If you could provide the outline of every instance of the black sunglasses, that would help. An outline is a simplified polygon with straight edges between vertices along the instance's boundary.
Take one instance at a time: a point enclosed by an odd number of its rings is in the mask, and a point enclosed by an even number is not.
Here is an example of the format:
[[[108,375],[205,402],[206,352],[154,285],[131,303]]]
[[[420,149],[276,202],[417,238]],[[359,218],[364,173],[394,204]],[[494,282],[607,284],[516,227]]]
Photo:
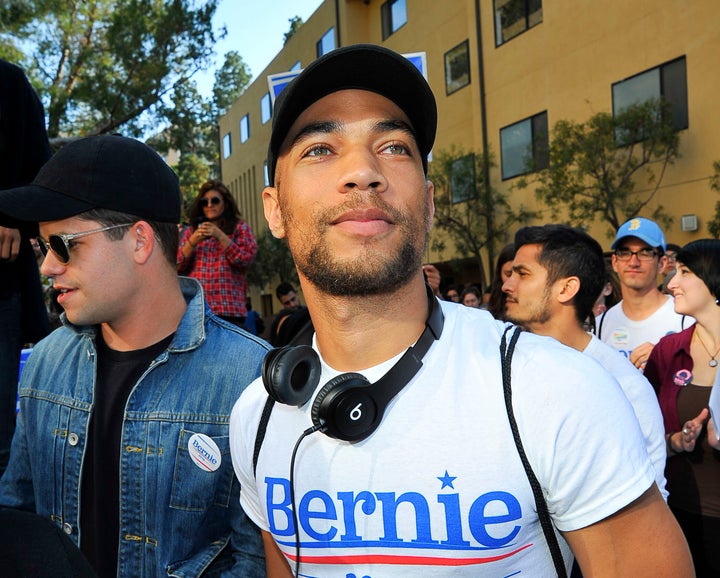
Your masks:
[[[102,232],[117,228],[130,226],[134,223],[126,223],[107,226],[87,231],[70,234],[51,234],[46,242],[41,236],[35,237],[43,256],[47,256],[49,250],[52,250],[61,264],[68,264],[70,259],[70,250],[74,245],[71,241],[78,238],[100,232]]]
[[[217,205],[221,203],[222,199],[219,197],[211,197],[209,198],[202,198],[200,201],[200,206],[202,207],[206,207],[210,205],[210,204],[215,205]]]

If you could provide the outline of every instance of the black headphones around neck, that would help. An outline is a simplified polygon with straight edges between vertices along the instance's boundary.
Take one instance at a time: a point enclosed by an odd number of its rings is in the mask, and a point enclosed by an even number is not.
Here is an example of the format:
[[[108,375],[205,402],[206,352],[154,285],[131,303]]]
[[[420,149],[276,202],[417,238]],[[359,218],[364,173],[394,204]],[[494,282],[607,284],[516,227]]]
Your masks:
[[[322,387],[315,398],[311,410],[312,423],[329,436],[341,440],[354,442],[363,440],[372,434],[378,427],[388,404],[417,373],[422,365],[422,360],[434,341],[440,338],[444,323],[444,318],[441,308],[430,287],[426,285],[429,313],[424,330],[417,342],[406,350],[402,356],[384,376],[374,383],[370,383],[363,375],[356,373],[345,373],[338,375]],[[320,380],[321,364],[317,354],[308,344],[273,349],[265,357],[262,367],[262,379],[269,396],[279,403],[301,407],[310,399]]]

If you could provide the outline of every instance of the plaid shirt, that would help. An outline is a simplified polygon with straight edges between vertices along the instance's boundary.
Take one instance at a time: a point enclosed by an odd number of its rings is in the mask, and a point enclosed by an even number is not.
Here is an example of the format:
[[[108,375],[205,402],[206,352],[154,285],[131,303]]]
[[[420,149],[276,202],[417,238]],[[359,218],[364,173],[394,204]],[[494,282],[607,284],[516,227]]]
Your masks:
[[[243,317],[247,315],[246,302],[247,286],[246,273],[253,261],[257,250],[256,240],[248,224],[239,219],[230,239],[230,244],[224,250],[219,241],[212,236],[198,243],[192,256],[186,259],[182,253],[182,248],[195,229],[189,226],[182,235],[177,260],[177,272],[198,279],[203,287],[206,299],[213,312],[218,315],[234,317]]]

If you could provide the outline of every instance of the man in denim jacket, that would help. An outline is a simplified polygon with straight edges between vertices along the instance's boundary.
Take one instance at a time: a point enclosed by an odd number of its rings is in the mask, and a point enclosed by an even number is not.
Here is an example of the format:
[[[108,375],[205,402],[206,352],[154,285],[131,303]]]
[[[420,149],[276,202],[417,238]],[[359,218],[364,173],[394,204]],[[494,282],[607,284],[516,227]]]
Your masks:
[[[259,532],[242,511],[229,453],[228,422],[232,405],[246,385],[258,376],[267,344],[214,316],[206,305],[200,284],[175,274],[181,197],[177,177],[158,155],[140,142],[119,136],[100,136],[81,139],[62,148],[41,170],[30,186],[0,192],[0,213],[21,220],[39,222],[39,244],[45,256],[41,269],[58,291],[64,325],[37,345],[27,362],[20,386],[20,411],[7,471],[0,481],[0,505],[33,511],[55,522],[80,548],[100,576],[265,576]]]

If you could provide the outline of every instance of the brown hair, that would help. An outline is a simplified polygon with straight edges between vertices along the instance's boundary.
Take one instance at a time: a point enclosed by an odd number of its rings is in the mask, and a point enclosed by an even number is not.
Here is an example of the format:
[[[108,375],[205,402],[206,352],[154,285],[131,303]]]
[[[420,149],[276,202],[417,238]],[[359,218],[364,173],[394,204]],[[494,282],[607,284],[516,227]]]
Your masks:
[[[200,202],[201,200],[208,191],[214,190],[221,194],[224,202],[224,210],[217,224],[220,229],[228,235],[232,234],[240,217],[239,209],[232,195],[226,185],[219,180],[211,179],[206,182],[200,187],[198,196],[195,199],[188,213],[191,226],[195,229],[198,225],[204,215]]]

